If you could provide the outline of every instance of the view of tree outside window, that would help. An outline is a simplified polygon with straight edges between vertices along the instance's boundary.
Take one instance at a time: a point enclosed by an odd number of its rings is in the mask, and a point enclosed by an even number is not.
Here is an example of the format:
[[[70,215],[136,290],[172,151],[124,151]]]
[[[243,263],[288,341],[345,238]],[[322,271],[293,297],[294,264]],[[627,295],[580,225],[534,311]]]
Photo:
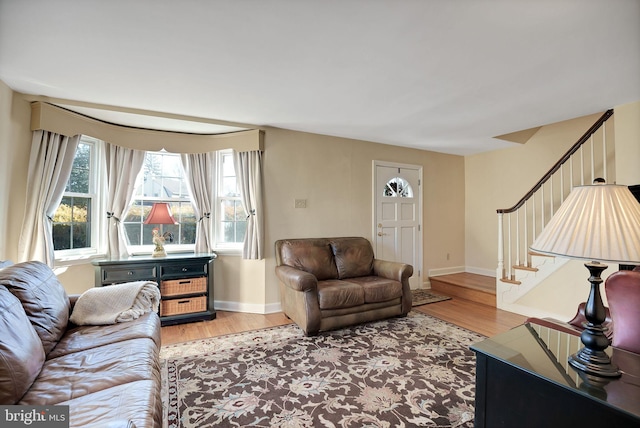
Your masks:
[[[406,197],[410,198],[413,197],[413,191],[411,185],[407,181],[400,177],[394,177],[386,183],[384,190],[384,196],[391,197]]]
[[[53,217],[53,236],[54,250],[65,250],[87,248],[92,247],[92,210],[95,193],[94,174],[92,174],[92,153],[95,148],[93,143],[81,140],[77,148],[70,177],[67,184],[63,198]]]
[[[173,242],[165,241],[165,247],[173,245],[191,245],[195,243],[196,223],[195,215],[190,199],[179,154],[164,152],[146,152],[142,172],[138,178],[132,204],[124,219],[124,225],[130,245],[152,245],[152,232],[153,228],[159,228],[161,234],[170,233],[173,237]],[[143,224],[154,202],[168,202],[173,216],[179,224],[173,225],[163,225]]]
[[[237,181],[232,152],[223,152],[219,157],[218,203],[220,214],[218,242],[222,244],[232,244],[243,243],[247,225],[247,216],[240,199],[240,193]]]

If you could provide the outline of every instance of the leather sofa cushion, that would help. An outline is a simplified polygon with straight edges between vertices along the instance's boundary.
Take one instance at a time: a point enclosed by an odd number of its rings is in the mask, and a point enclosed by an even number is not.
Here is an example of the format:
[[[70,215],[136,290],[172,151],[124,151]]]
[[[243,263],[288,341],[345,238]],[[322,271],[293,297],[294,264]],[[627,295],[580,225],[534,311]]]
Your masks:
[[[12,405],[18,402],[30,387],[40,372],[45,360],[45,356],[40,339],[30,322],[22,306],[21,302],[4,287],[0,285],[0,332],[3,332],[0,336],[0,405]]]
[[[365,293],[363,287],[357,284],[340,280],[326,280],[318,283],[318,297],[319,305],[321,310],[332,309],[345,308],[357,306],[364,304],[365,300]]]
[[[338,273],[331,248],[328,239],[293,239],[281,242],[280,255],[281,263],[313,274],[319,281],[338,278]]]
[[[335,262],[338,272],[338,278],[342,279],[372,275],[374,255],[370,242],[364,238],[356,237],[350,237],[348,238],[335,238],[330,241],[333,254],[335,258]]]
[[[115,323],[117,324],[98,326],[75,326],[71,323],[70,327],[54,349],[48,354],[47,358],[50,359],[71,353],[82,351],[112,343],[120,342],[132,339],[141,338],[151,338],[154,342],[158,350],[160,349],[160,318],[154,313],[149,312],[141,316],[135,322]]]
[[[110,344],[80,352],[69,354],[45,361],[41,372],[19,403],[23,405],[44,405],[55,404],[122,384],[139,380],[155,380],[160,385],[160,378],[158,352],[154,342],[150,339],[141,338]]]
[[[59,403],[59,405],[69,405],[70,419],[74,426],[86,428],[127,427],[127,421],[132,422],[135,427],[162,427],[162,406],[160,398],[160,389],[157,383],[147,380],[142,380],[120,385]]]
[[[365,303],[375,303],[389,301],[401,297],[403,292],[401,282],[381,277],[373,276],[365,276],[367,277],[351,278],[349,281],[363,286]]]
[[[30,261],[13,265],[0,270],[0,285],[4,286],[21,301],[23,307],[36,332],[40,338],[45,354],[49,353],[55,346],[66,330],[70,309],[69,299],[63,287],[50,267],[43,263],[36,261]]]

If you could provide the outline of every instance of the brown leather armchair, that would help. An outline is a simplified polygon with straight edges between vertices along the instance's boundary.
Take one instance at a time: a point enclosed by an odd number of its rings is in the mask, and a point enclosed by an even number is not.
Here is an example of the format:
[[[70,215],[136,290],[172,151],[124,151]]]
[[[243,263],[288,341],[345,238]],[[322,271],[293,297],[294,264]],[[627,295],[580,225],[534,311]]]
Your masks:
[[[526,320],[526,323],[531,323],[540,325],[557,330],[576,335],[580,335],[584,328],[584,324],[587,322],[585,314],[585,302],[579,303],[579,305],[576,313],[572,319],[566,322],[552,318],[541,318],[531,317]],[[605,334],[610,340],[613,334],[613,321],[610,313],[609,308],[605,308],[606,312],[606,318],[602,326],[606,328]]]
[[[614,320],[613,327],[612,346],[636,353],[640,354],[640,271],[623,271],[612,273],[605,282],[605,291],[612,319]]]
[[[606,319],[602,326],[608,329],[604,332],[610,340],[612,346],[632,352],[640,354],[640,297],[640,267],[632,270],[623,270],[615,272],[608,277],[605,282],[605,291],[607,299]],[[584,329],[583,325],[587,322],[584,311],[585,303],[579,305],[577,313],[572,320],[565,322],[550,318],[528,318],[526,322],[533,323],[569,333],[579,335]]]
[[[406,264],[375,259],[371,245],[365,238],[353,237],[344,238],[321,238],[278,240],[275,244],[277,265],[275,270],[280,282],[282,310],[290,318],[308,335],[313,335],[319,332],[364,322],[397,316],[406,316],[411,309],[412,303],[408,279],[413,273],[413,266]]]

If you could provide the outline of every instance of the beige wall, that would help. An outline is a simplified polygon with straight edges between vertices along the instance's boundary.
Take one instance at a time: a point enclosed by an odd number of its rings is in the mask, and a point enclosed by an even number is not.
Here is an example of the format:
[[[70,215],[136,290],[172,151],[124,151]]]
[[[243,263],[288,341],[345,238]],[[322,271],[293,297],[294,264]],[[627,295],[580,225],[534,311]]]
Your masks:
[[[466,215],[465,224],[466,236],[465,247],[467,268],[485,272],[494,276],[497,265],[497,209],[510,207],[517,203],[557,161],[593,124],[602,114],[596,114],[542,127],[526,144],[515,146],[511,148],[465,157],[465,203]],[[609,122],[606,127],[610,136],[613,132],[613,124]]]
[[[640,184],[640,102],[636,102],[616,107],[614,116],[616,143],[616,179],[619,184],[633,185]]]
[[[419,165],[423,166],[423,279],[427,280],[425,272],[459,268],[493,274],[496,267],[497,230],[496,209],[510,206],[577,140],[599,115],[593,115],[542,128],[526,145],[465,158],[368,142],[269,128],[265,129],[265,150],[264,163],[266,227],[266,259],[261,261],[244,261],[239,256],[221,255],[215,263],[215,299],[227,308],[252,312],[269,311],[279,303],[278,283],[274,273],[275,263],[273,245],[276,239],[297,237],[359,235],[372,239],[372,162],[376,160]],[[0,231],[6,239],[0,240],[0,259],[17,259],[17,249],[24,208],[29,153],[31,140],[29,103],[0,81],[0,192]],[[640,170],[637,165],[640,148],[640,103],[617,107],[614,119],[617,155],[615,168],[620,179],[624,176],[625,184],[640,183]],[[86,262],[56,269],[69,293],[81,292],[93,286],[93,268]],[[544,307],[556,285],[552,283],[529,297],[532,306]],[[307,199],[307,209],[294,209],[294,199]]]
[[[498,151],[465,157],[466,185],[466,254],[467,268],[478,267],[494,274],[497,266],[497,208],[507,208],[515,204],[567,150],[600,117],[596,114],[543,127],[524,145]],[[572,318],[579,303],[586,300],[589,292],[588,273],[582,261],[569,261],[530,292],[524,295],[510,310],[533,316],[550,316],[560,319]],[[615,149],[615,155],[608,166],[608,179],[621,184],[640,184],[640,102],[614,107],[614,117],[607,122],[606,131],[609,151]],[[603,274],[603,280],[619,268],[612,264]],[[602,293],[605,304],[607,296]]]
[[[0,81],[0,154],[0,208],[0,251],[0,259],[17,260],[17,253],[20,231],[24,210],[26,190],[26,180],[31,139],[31,132],[29,128],[30,112],[30,104]]]
[[[423,166],[423,244],[424,249],[423,274],[430,269],[464,265],[464,161],[461,157],[354,140],[276,129],[265,129],[265,162],[266,225],[266,303],[279,301],[278,283],[274,273],[275,261],[273,244],[278,239],[303,237],[362,236],[372,240],[372,195],[373,161],[378,160]],[[307,209],[294,208],[294,199],[307,199]],[[450,259],[446,261],[446,253],[450,253]]]

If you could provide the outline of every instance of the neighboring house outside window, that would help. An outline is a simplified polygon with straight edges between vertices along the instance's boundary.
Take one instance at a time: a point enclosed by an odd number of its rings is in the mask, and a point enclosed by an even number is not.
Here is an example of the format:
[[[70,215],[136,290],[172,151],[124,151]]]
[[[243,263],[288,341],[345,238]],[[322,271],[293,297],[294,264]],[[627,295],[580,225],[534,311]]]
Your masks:
[[[67,183],[63,198],[53,217],[52,227],[54,248],[56,252],[56,258],[62,258],[68,256],[97,254],[101,252],[104,233],[103,233],[105,222],[101,220],[100,215],[105,202],[98,191],[102,182],[101,168],[97,167],[102,151],[101,141],[90,137],[82,136],[76,152],[70,177]]]

